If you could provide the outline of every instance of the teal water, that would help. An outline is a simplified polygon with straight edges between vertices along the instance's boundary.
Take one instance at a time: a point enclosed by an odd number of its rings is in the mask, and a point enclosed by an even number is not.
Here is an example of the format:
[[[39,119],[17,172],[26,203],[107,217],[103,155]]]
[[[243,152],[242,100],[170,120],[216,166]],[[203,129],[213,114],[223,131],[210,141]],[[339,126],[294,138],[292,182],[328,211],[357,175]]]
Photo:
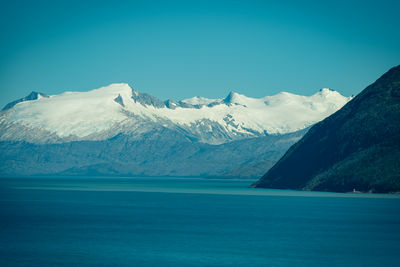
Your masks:
[[[400,197],[396,195],[346,194],[257,189],[248,188],[250,180],[230,180],[155,178],[82,178],[36,178],[0,179],[0,266],[227,266],[398,266],[400,259]]]

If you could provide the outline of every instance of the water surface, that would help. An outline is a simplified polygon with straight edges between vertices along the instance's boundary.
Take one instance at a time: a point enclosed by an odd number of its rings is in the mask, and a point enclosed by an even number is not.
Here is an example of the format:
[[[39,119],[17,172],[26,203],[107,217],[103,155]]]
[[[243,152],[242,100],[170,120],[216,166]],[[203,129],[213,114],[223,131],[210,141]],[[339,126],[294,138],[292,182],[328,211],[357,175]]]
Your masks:
[[[400,199],[398,195],[363,194],[346,194],[257,189],[248,188],[252,181],[246,180],[229,180],[162,178],[60,178],[0,178],[0,266],[87,266],[91,265],[114,266],[316,266],[397,266],[400,260]]]

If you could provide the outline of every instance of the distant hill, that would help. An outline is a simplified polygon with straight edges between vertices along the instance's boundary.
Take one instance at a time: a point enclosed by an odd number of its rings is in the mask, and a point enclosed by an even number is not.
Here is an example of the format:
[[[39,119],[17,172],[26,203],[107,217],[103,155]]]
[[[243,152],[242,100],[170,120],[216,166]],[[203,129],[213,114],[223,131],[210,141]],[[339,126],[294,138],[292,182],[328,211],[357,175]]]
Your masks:
[[[29,176],[33,175],[92,176],[178,176],[215,177],[220,175],[224,177],[256,178],[261,176],[269,166],[244,173],[239,170],[250,164],[262,162],[266,159],[272,162],[271,166],[284,154],[287,149],[302,137],[307,129],[293,133],[260,137],[234,141],[218,145],[213,145],[197,142],[193,142],[180,133],[161,127],[154,126],[153,130],[145,134],[139,139],[135,136],[121,134],[107,140],[93,141],[78,141],[65,143],[47,144],[35,144],[17,141],[0,141],[0,176]]]
[[[374,83],[365,89],[337,112],[320,122],[314,125],[302,139],[292,146],[280,160],[259,180],[252,186],[268,188],[312,190],[346,192],[355,190],[365,192],[400,192],[400,65],[391,69]]]

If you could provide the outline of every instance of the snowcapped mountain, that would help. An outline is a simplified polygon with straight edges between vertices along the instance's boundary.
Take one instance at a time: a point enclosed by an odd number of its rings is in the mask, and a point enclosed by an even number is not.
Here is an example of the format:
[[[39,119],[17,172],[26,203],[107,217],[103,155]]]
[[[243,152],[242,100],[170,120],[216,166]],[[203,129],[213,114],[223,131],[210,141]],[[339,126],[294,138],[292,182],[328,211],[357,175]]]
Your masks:
[[[284,92],[273,96],[268,96],[261,98],[253,98],[232,92],[225,98],[217,99],[209,99],[202,97],[195,97],[179,101],[168,100],[162,101],[150,95],[136,91],[127,84],[114,84],[87,92],[66,92],[62,94],[49,96],[34,92],[26,97],[6,105],[0,115],[0,141],[25,141],[38,144],[90,140],[105,140],[121,133],[139,139],[145,134],[158,127],[162,127],[179,132],[192,141],[197,141],[210,144],[221,144],[229,141],[275,134],[285,134],[304,129],[330,115],[339,109],[351,99],[329,89],[323,89],[311,96],[302,96]]]
[[[29,94],[29,95],[25,97],[12,102],[8,104],[2,109],[3,111],[6,110],[10,109],[16,105],[17,104],[21,102],[33,100],[37,100],[43,98],[47,98],[50,96],[33,91]]]

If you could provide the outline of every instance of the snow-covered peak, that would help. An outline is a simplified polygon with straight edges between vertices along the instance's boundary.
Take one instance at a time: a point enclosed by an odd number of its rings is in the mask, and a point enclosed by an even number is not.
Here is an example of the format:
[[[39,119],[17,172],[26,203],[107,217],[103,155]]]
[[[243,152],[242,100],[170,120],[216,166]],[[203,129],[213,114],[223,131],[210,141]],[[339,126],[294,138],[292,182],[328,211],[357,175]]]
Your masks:
[[[93,133],[106,130],[116,123],[122,121],[126,117],[120,112],[121,106],[114,100],[119,97],[123,102],[128,101],[132,94],[132,90],[128,84],[113,84],[86,92],[68,92],[35,101],[21,102],[14,106],[12,112],[9,117],[9,122],[19,122],[31,128],[39,127],[55,133],[60,137],[73,136],[83,137]]]
[[[229,104],[234,104],[232,103],[240,104],[241,100],[248,97],[241,95],[233,91],[231,91],[224,100],[223,102]]]
[[[176,102],[172,100],[162,101],[155,97],[135,90],[125,83],[116,83],[86,92],[69,92],[48,97],[35,97],[34,101],[21,101],[13,105],[7,113],[2,114],[0,122],[10,125],[22,125],[31,129],[41,129],[61,138],[74,137],[73,140],[90,139],[94,136],[112,136],[122,129],[130,131],[138,131],[137,122],[150,122],[154,125],[171,128],[178,128],[190,136],[202,141],[211,143],[224,142],[240,138],[270,134],[278,134],[292,132],[303,129],[323,119],[337,110],[350,100],[337,92],[327,89],[323,89],[311,96],[302,96],[284,92],[273,96],[268,96],[261,98],[252,98],[232,91],[225,99],[210,99],[202,97],[195,97]]]
[[[330,92],[337,92],[335,90],[328,88],[322,88],[318,91],[323,92],[327,92],[325,93]]]
[[[112,94],[124,94],[129,93],[130,96],[134,90],[131,88],[129,84],[125,83],[111,83],[113,84],[89,91],[88,93],[96,94],[98,96],[104,95],[105,96]],[[86,92],[81,92],[84,93]]]
[[[325,97],[339,96],[342,95],[338,92],[334,90],[327,88],[323,88],[319,90],[320,91],[315,94],[320,95],[322,96]]]
[[[186,99],[179,101],[181,102],[192,105],[207,105],[212,103],[219,102],[222,100],[220,99],[211,99],[203,97],[196,96],[188,99]]]
[[[7,110],[12,108],[19,103],[23,102],[28,101],[38,100],[44,98],[48,98],[49,96],[42,93],[37,92],[33,91],[29,94],[29,95],[25,97],[12,102],[7,104],[2,110]]]

